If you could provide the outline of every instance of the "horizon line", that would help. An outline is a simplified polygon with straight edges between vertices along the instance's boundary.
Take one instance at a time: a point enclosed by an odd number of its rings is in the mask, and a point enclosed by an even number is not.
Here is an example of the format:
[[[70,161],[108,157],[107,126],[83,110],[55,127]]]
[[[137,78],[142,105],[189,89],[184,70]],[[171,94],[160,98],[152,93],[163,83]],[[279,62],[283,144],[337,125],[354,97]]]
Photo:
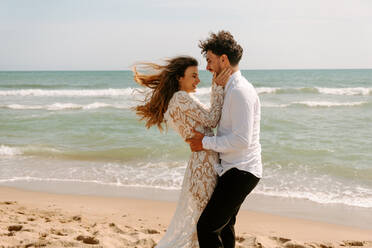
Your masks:
[[[56,69],[46,70],[42,69],[40,70],[0,70],[0,72],[114,72],[127,71],[131,71],[130,69],[126,69],[120,70],[119,69],[115,70],[104,70],[97,69],[99,70],[89,69],[79,69],[75,70],[71,69],[64,69],[58,70],[60,69]],[[239,69],[242,71],[263,71],[268,70],[266,71],[273,70],[284,70],[282,71],[289,70],[372,70],[372,67],[368,68],[286,68],[258,69],[259,68],[253,69]],[[200,69],[199,71],[208,71],[204,69],[202,70]]]

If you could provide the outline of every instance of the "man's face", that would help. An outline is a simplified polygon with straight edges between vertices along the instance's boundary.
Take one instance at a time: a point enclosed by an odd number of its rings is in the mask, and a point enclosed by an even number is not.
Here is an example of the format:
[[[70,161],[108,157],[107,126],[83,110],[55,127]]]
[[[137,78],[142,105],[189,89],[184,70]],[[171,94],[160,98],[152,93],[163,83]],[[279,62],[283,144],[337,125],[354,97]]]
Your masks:
[[[206,57],[207,65],[206,69],[212,73],[214,73],[214,71],[217,75],[223,70],[223,66],[221,62],[221,57],[215,54],[209,50],[208,50],[206,54]]]

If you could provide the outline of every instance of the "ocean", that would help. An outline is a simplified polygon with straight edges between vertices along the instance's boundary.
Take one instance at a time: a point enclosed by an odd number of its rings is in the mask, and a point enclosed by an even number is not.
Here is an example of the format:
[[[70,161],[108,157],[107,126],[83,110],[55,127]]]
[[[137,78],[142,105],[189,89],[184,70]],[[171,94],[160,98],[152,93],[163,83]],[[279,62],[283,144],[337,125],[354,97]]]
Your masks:
[[[142,96],[134,90],[139,87],[133,80],[131,71],[45,71],[9,72],[1,71],[0,76],[0,185],[7,186],[21,185],[26,189],[37,183],[43,183],[46,190],[54,190],[47,186],[54,183],[103,186],[107,185],[113,188],[157,189],[179,191],[190,152],[188,146],[172,129],[162,133],[155,128],[147,129],[131,109]],[[303,199],[322,204],[338,204],[372,210],[372,70],[243,70],[242,74],[255,86],[262,104],[261,137],[264,176],[253,194],[292,199]],[[201,82],[195,96],[208,106],[211,77],[208,71],[200,71]],[[79,193],[80,187],[75,187],[74,192]]]

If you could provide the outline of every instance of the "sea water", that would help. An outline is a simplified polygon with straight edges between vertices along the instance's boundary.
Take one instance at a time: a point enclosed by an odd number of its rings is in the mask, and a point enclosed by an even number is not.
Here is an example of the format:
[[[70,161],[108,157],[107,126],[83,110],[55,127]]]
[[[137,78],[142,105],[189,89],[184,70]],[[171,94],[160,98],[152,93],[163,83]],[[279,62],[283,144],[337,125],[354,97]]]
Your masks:
[[[171,129],[162,133],[154,127],[147,130],[131,108],[140,103],[141,95],[134,89],[141,88],[133,80],[133,73],[129,71],[48,71],[4,72],[0,73],[0,185],[11,186],[17,184],[27,188],[34,183],[54,183],[88,185],[109,185],[115,188],[128,187],[147,189],[179,190],[190,153],[187,144]],[[372,70],[243,70],[242,74],[253,84],[259,95],[262,107],[261,134],[262,153],[264,176],[255,190],[254,194],[296,199],[304,199],[323,204],[337,204],[372,209]],[[200,71],[200,82],[195,96],[208,106],[210,97],[211,74],[206,71]],[[80,187],[75,187],[74,192],[79,193]]]

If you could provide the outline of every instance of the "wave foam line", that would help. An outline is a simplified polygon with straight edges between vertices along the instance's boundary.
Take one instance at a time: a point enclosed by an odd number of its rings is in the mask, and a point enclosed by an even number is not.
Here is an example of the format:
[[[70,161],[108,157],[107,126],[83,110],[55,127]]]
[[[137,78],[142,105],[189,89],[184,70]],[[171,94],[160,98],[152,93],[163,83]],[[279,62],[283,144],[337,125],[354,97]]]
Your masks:
[[[282,88],[270,87],[257,87],[256,90],[258,94],[270,94],[275,93],[281,89]],[[203,95],[210,94],[211,92],[211,88],[209,87],[204,87],[200,88],[197,88],[195,93],[194,94],[198,96]]]
[[[129,103],[125,104],[110,104],[99,102],[83,105],[71,103],[57,103],[46,105],[24,105],[16,104],[0,105],[0,109],[27,110],[46,110],[50,111],[69,110],[91,110],[103,108],[124,109],[128,109],[132,106]],[[349,107],[362,106],[368,104],[368,101],[352,102],[340,102],[318,101],[300,101],[298,102],[294,102],[287,104],[266,103],[264,102],[262,103],[262,107],[271,108],[284,108],[296,105],[303,105],[309,107]]]
[[[55,103],[47,105],[24,105],[16,104],[0,105],[0,108],[2,108],[20,110],[57,110],[76,109],[81,109],[86,110],[104,108],[105,108],[127,109],[131,107],[127,104],[127,105],[114,104],[110,104],[99,102],[94,102],[94,103],[83,105],[71,103]]]
[[[278,90],[280,90],[280,88],[272,87],[257,87],[255,88],[257,93],[260,94],[270,94],[277,93]]]
[[[151,185],[143,184],[126,184],[119,181],[115,182],[105,182],[97,180],[89,180],[73,179],[51,178],[46,178],[34,177],[26,176],[24,177],[15,177],[8,179],[0,179],[0,183],[16,182],[23,181],[29,182],[33,181],[46,182],[61,182],[82,183],[89,183],[102,185],[109,186],[123,187],[140,188],[158,189],[169,190],[178,190],[182,189],[180,187],[172,186]]]
[[[255,189],[255,193],[264,195],[269,196],[288,198],[304,199],[308,200],[322,204],[342,204],[354,207],[372,208],[372,199],[370,198],[352,196],[354,197],[336,197],[332,195],[319,192],[317,193],[312,192],[292,191],[281,191],[283,192],[275,191],[267,191]]]
[[[15,147],[11,147],[3,145],[1,145],[0,148],[0,156],[12,156],[21,155],[22,153],[22,152],[19,148]]]
[[[290,106],[292,104],[283,104],[267,103],[262,103],[262,105],[260,106],[267,108],[285,108]]]
[[[354,87],[356,88],[324,88],[316,87],[319,93],[323,94],[340,95],[368,95],[372,94],[372,88]]]
[[[262,107],[271,108],[284,108],[297,105],[302,105],[308,107],[351,107],[362,106],[370,103],[366,101],[354,102],[339,102],[319,101],[300,101],[298,102],[294,102],[287,104],[266,103],[262,103]]]
[[[364,101],[360,102],[337,102],[319,101],[301,101],[299,102],[294,102],[294,104],[298,104],[303,105],[310,107],[346,107],[359,106],[369,103]]]
[[[47,105],[24,105],[16,104],[0,105],[0,109],[25,110],[44,110],[51,111],[74,110],[92,110],[104,108],[121,109],[128,109],[136,104],[129,104],[131,103],[123,104],[110,104],[99,102],[83,105],[71,103],[55,103]],[[299,101],[286,104],[268,103],[263,102],[262,105],[263,108],[285,108],[297,105],[300,105],[308,107],[356,107],[366,105],[370,103],[366,101],[352,102],[340,102],[318,101]],[[210,103],[206,102],[205,104],[207,105]]]
[[[257,87],[256,90],[258,94],[271,94],[276,93],[282,88],[272,87]],[[209,87],[204,87],[202,88],[197,88],[196,91],[195,95],[203,95],[210,94],[211,92],[211,88]]]
[[[138,88],[131,88],[113,89],[109,89],[69,90],[55,90],[33,89],[6,90],[0,91],[0,96],[24,96],[47,97],[55,96],[60,97],[107,97],[130,96],[134,95]],[[311,88],[291,88],[269,87],[256,87],[257,94],[293,94],[304,93],[317,94],[340,95],[372,95],[372,88],[354,87],[356,88],[323,88],[319,87]],[[211,90],[210,87],[203,87],[197,89],[195,95],[201,96],[210,94]]]
[[[257,188],[255,190],[255,194],[278,197],[297,199],[304,199],[323,204],[342,204],[355,207],[372,208],[372,199],[367,197],[360,196],[356,197],[357,196],[348,197],[344,196],[342,197],[324,193],[320,192],[292,191],[280,191],[264,190]],[[103,181],[91,179],[80,179],[52,178],[47,178],[28,176],[19,176],[21,177],[4,178],[0,179],[0,183],[23,182],[49,182],[64,183],[68,182],[73,183],[88,183],[101,185],[105,186],[122,187],[145,188],[153,189],[174,190],[180,190],[180,185],[176,185],[168,186],[144,183],[126,183],[119,180],[112,182]]]
[[[317,94],[340,95],[372,95],[372,88],[354,87],[356,88],[323,88],[319,87],[311,88],[308,87],[292,88],[270,87],[255,87],[257,94],[296,94],[300,93]],[[195,94],[200,95],[210,94],[210,88],[199,88]]]
[[[0,145],[0,156],[10,156],[25,155],[44,154],[60,154],[63,152],[59,150],[54,148],[49,147],[37,146],[14,147],[13,147],[5,145]]]
[[[36,96],[40,97],[53,96],[57,96],[80,97],[89,97],[112,96],[128,96],[132,94],[135,88],[112,89],[102,89],[80,90],[54,90],[32,89],[28,89],[12,90],[0,91],[0,96]]]

